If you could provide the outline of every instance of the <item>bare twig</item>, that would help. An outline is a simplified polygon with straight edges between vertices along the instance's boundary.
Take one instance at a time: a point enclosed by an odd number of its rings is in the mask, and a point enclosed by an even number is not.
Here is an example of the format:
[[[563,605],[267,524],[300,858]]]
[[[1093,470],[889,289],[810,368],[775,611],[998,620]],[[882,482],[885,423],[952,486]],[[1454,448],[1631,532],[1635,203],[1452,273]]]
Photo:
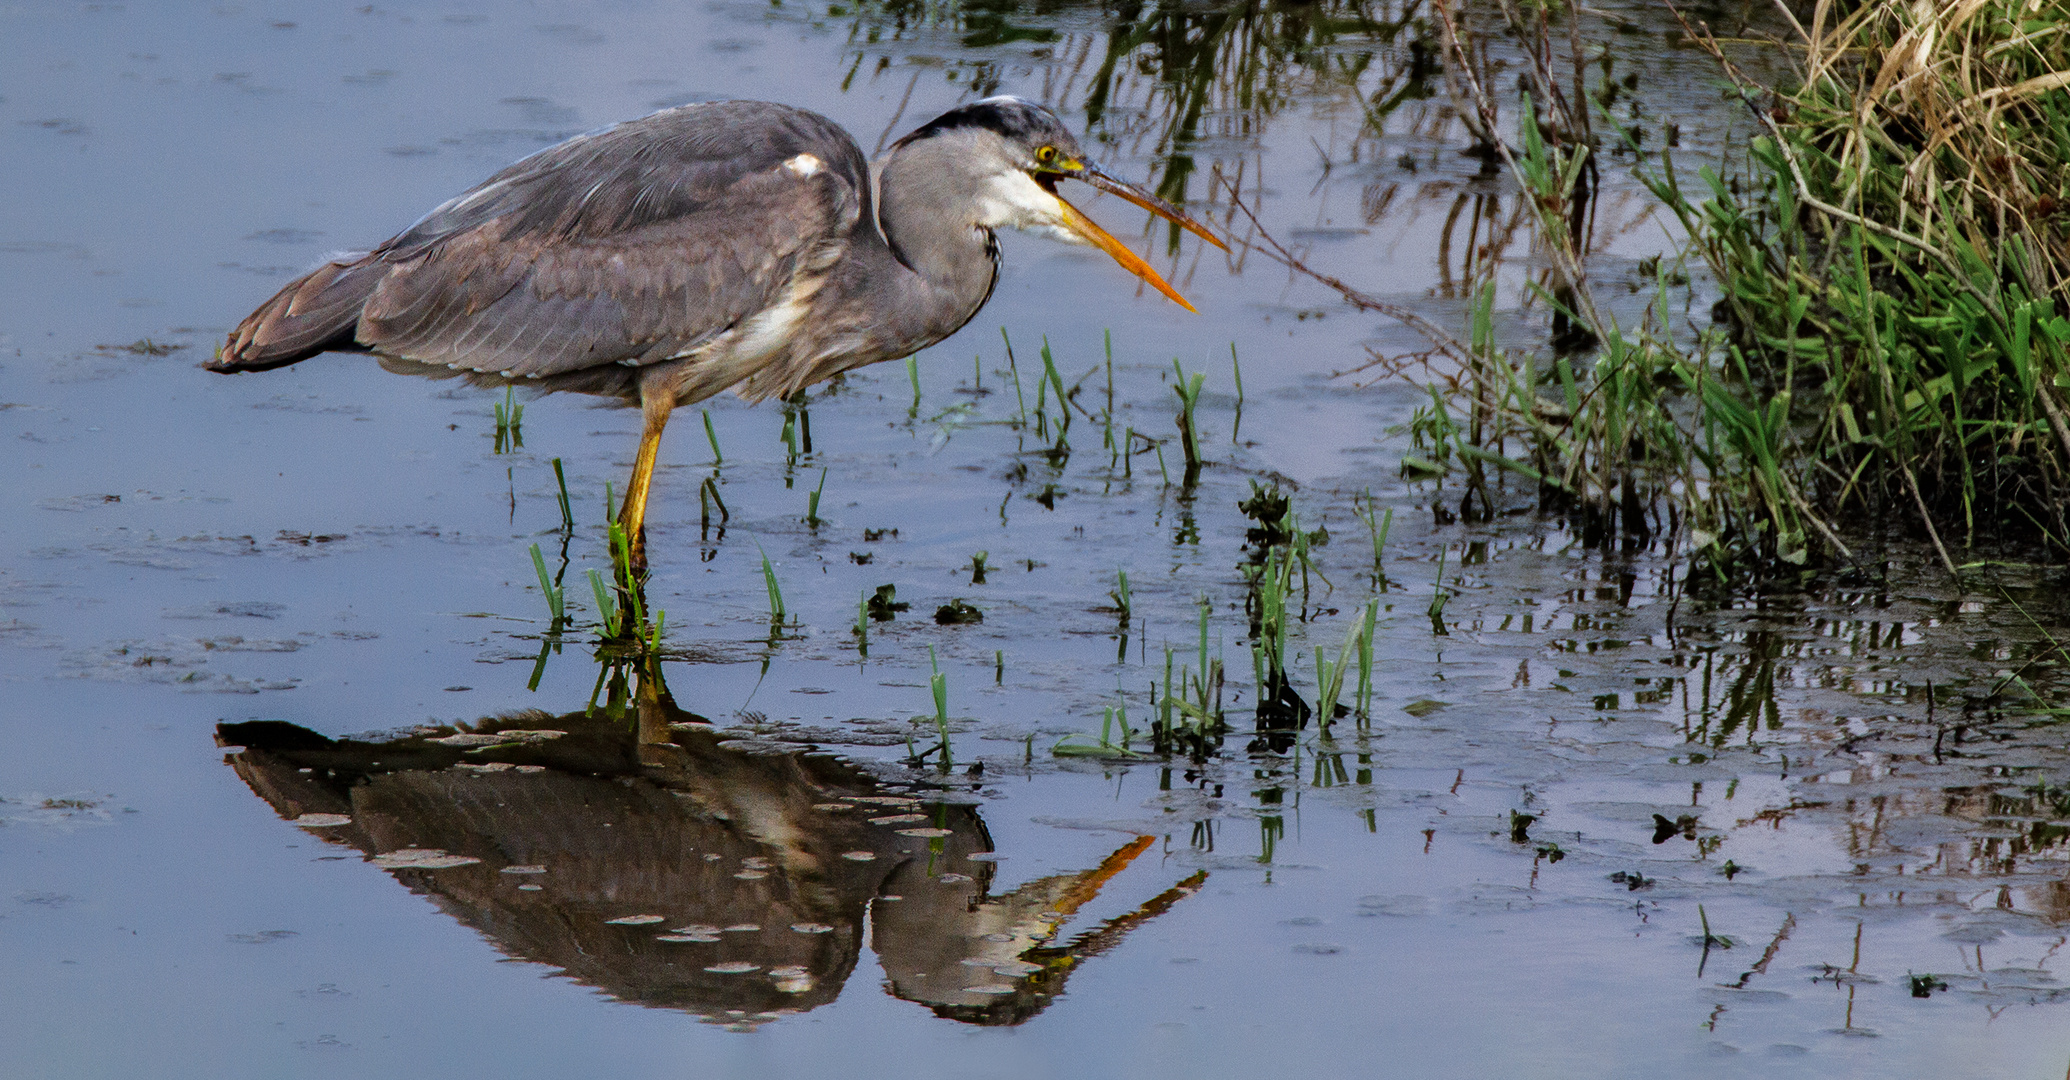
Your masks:
[[[1232,206],[1249,220],[1260,243],[1255,245],[1248,240],[1240,240],[1236,243],[1247,250],[1256,250],[1293,271],[1330,288],[1355,307],[1380,313],[1411,327],[1442,351],[1463,363],[1471,363],[1471,350],[1442,328],[1412,310],[1380,299],[1355,288],[1335,277],[1315,270],[1281,244],[1262,224],[1240,195],[1234,183],[1224,176],[1216,175],[1229,192]]]

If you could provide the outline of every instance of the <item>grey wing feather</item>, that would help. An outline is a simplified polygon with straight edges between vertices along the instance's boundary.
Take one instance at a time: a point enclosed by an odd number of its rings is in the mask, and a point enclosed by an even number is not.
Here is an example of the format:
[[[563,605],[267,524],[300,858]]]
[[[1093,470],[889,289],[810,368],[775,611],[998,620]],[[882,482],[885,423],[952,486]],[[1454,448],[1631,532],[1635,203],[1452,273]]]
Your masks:
[[[214,366],[248,369],[295,361],[279,344],[321,348],[353,345],[420,363],[542,379],[607,364],[646,364],[691,350],[780,300],[795,278],[838,261],[854,224],[869,213],[868,165],[851,138],[831,121],[810,112],[767,103],[725,102],[671,109],[567,141],[513,164],[432,213],[354,264],[329,264],[290,286],[238,329]],[[286,310],[296,305],[322,308],[291,343],[284,340]],[[787,168],[804,153],[818,163]]]
[[[609,363],[647,364],[692,349],[781,299],[795,276],[837,260],[848,233],[867,207],[867,166],[848,135],[816,114],[762,103],[723,103],[673,110],[581,137],[519,162],[431,215],[375,253],[392,268],[365,305],[357,339],[368,347],[412,360],[527,377],[547,377]],[[811,154],[822,166],[808,170],[785,167],[800,154]]]

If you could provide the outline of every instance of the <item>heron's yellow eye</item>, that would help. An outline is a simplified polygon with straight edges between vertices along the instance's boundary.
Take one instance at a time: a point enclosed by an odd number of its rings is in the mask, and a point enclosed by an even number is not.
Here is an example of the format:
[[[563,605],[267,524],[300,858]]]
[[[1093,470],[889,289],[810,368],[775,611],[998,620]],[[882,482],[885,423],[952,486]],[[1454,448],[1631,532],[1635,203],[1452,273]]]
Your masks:
[[[1047,165],[1055,161],[1058,155],[1055,147],[1046,145],[1036,150],[1035,157],[1038,163]]]

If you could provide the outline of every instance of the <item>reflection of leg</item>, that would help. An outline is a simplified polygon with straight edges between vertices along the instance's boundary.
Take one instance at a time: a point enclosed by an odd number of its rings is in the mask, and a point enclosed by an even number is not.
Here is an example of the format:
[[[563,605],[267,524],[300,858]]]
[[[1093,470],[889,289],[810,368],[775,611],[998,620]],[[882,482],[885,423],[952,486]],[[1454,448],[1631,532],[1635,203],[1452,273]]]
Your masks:
[[[674,404],[674,388],[666,385],[642,388],[643,431],[631,479],[628,484],[619,519],[626,532],[632,570],[643,577],[646,565],[644,547],[644,521],[649,491],[658,455],[660,440]]]
[[[1076,960],[1105,952],[1119,942],[1130,930],[1166,912],[1179,901],[1198,892],[1208,878],[1208,872],[1202,869],[1147,901],[1132,912],[1112,918],[1073,939],[1062,951]]]
[[[638,660],[638,682],[636,692],[636,709],[638,724],[638,739],[640,743],[664,743],[673,741],[669,725],[672,718],[677,712],[662,675],[660,658],[649,652]]]
[[[1139,836],[1128,844],[1111,854],[1096,867],[1079,875],[1053,906],[1053,910],[1068,916],[1085,903],[1095,898],[1104,884],[1122,871],[1138,856],[1155,842],[1152,836]]]

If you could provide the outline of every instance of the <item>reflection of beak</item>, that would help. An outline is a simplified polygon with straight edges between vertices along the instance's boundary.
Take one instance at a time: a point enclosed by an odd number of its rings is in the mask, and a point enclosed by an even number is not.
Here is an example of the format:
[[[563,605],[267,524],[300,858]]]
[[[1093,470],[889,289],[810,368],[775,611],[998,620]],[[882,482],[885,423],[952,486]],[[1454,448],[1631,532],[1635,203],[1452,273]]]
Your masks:
[[[1140,187],[1115,179],[1090,166],[1084,166],[1068,173],[1036,175],[1038,184],[1055,196],[1055,180],[1067,176],[1081,180],[1099,189],[1116,195],[1180,226],[1225,250],[1226,246],[1202,225],[1177,208]],[[1073,233],[1105,251],[1121,265],[1188,310],[1198,311],[1168,284],[1150,265],[1061,196],[1056,196],[1062,212],[1062,225]]]

